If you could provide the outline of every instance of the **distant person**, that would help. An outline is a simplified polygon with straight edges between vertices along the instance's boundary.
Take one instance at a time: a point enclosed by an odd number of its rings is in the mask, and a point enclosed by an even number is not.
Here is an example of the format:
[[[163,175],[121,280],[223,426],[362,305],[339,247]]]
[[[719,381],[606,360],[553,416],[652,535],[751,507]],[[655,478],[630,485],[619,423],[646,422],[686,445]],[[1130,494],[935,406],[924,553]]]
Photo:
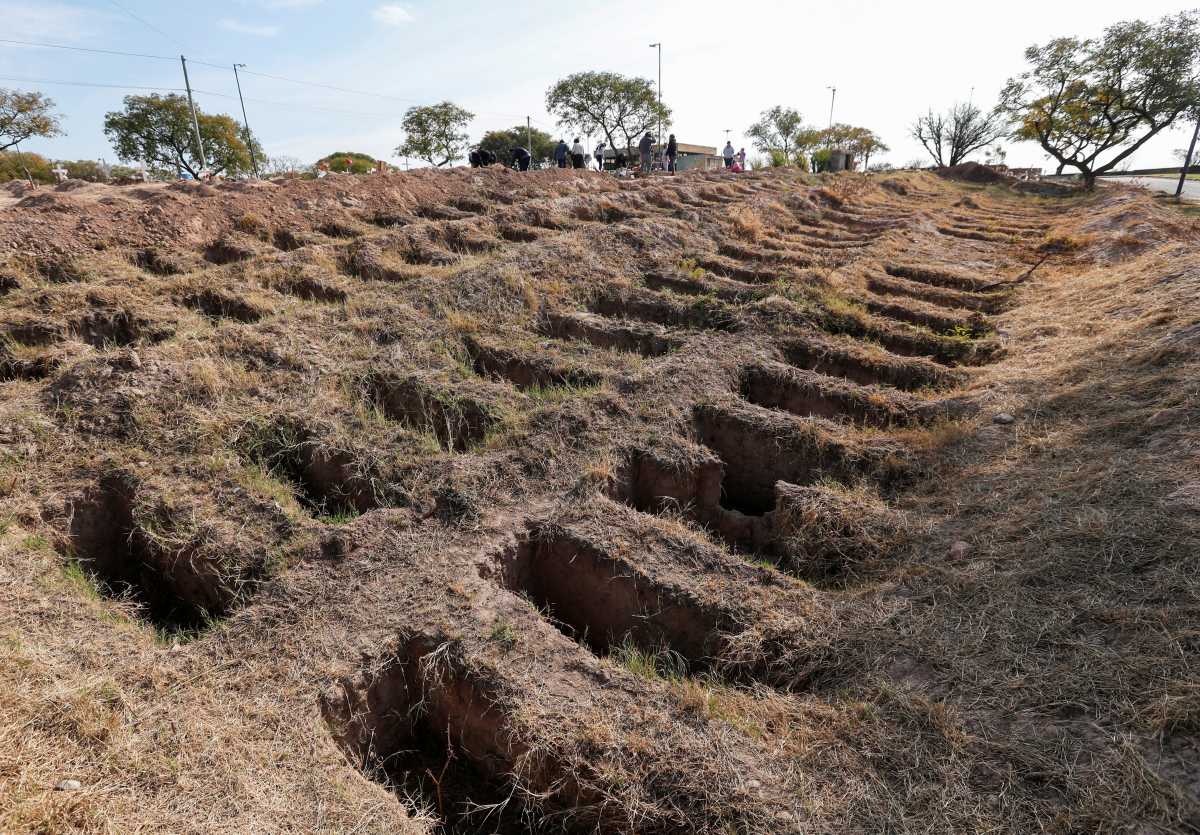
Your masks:
[[[651,133],[647,131],[639,143],[639,150],[641,169],[645,174],[651,172],[651,160],[653,145],[653,138]]]
[[[615,155],[615,163],[617,171],[622,171],[626,169],[628,160],[627,155],[624,150],[618,150]]]
[[[666,150],[666,157],[668,165],[668,171],[672,173],[676,172],[676,160],[678,152],[677,141],[674,134],[670,134]]]
[[[725,168],[731,168],[732,166],[735,155],[734,149],[731,143],[728,140],[723,150],[722,154],[724,161]]]
[[[738,151],[737,156],[737,160],[738,164],[743,171],[745,170],[746,162],[746,153],[744,147]]]
[[[479,168],[482,164],[481,154],[479,149],[474,149],[470,151],[468,158],[470,167],[473,168]]]
[[[531,156],[528,150],[523,147],[517,147],[512,149],[513,157],[520,171],[529,171],[531,160]]]
[[[482,149],[480,152],[480,158],[481,166],[486,167],[495,164],[497,160],[495,153],[490,150]]]
[[[565,140],[560,138],[560,140],[554,151],[554,158],[559,168],[566,168],[570,149]]]
[[[602,140],[596,147],[594,156],[598,166],[598,170],[602,172],[604,169],[604,155],[606,147]]]
[[[584,159],[586,152],[581,142],[580,137],[576,137],[571,150],[572,164],[573,168],[581,170],[584,166]]]
[[[347,156],[344,160],[344,165],[346,173],[353,174],[353,159]]]

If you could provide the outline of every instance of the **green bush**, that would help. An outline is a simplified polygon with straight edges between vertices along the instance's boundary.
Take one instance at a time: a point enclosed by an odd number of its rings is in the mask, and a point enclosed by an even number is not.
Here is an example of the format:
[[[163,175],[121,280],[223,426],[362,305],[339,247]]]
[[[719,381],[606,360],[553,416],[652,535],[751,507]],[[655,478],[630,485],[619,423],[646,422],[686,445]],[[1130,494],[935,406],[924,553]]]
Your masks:
[[[52,166],[50,162],[40,155],[27,152],[21,152],[19,160],[17,152],[8,151],[0,153],[0,182],[26,179],[25,167],[35,182],[50,183],[54,181],[54,177],[50,172]]]
[[[316,163],[318,167],[323,163],[327,164],[330,171],[341,173],[365,174],[374,171],[377,161],[369,155],[356,152],[342,152],[338,151],[323,158]],[[351,164],[345,163],[348,158]]]

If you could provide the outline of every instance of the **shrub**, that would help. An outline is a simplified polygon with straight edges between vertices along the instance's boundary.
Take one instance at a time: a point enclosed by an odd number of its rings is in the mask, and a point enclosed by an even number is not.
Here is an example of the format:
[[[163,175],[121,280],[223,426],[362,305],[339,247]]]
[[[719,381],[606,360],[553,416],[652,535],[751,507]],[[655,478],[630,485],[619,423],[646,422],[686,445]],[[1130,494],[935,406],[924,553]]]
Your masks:
[[[27,152],[21,152],[20,159],[15,151],[0,152],[0,182],[26,179],[25,168],[36,182],[49,183],[54,181],[54,177],[50,172],[52,166],[50,162],[40,155]]]

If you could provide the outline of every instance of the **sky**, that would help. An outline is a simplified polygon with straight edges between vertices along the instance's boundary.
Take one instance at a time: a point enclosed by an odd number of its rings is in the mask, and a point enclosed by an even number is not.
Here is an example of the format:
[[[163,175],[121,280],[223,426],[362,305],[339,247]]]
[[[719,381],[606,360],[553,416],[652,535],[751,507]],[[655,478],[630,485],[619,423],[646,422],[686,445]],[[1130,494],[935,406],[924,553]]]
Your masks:
[[[287,155],[309,163],[335,150],[363,152],[393,161],[405,108],[449,99],[477,114],[468,131],[475,140],[486,131],[532,122],[557,136],[562,133],[545,110],[545,92],[555,81],[576,71],[607,70],[658,80],[657,51],[648,45],[661,41],[663,98],[674,111],[673,130],[681,142],[720,146],[726,138],[756,154],[744,133],[762,111],[774,105],[794,107],[815,127],[833,120],[872,128],[892,149],[880,158],[898,166],[927,157],[908,131],[917,115],[965,100],[990,108],[1008,78],[1021,72],[1025,47],[1064,35],[1095,36],[1108,25],[1135,16],[1150,20],[1188,8],[1171,2],[1101,0],[991,4],[952,2],[845,0],[837,4],[771,0],[748,4],[699,0],[606,0],[602,3],[526,0],[522,3],[414,0],[0,0],[0,38],[162,56],[139,58],[0,43],[0,87],[42,91],[56,100],[67,136],[30,142],[23,148],[56,159],[115,158],[102,130],[103,115],[143,88],[183,88],[179,54],[186,54],[199,108],[241,117],[231,63],[245,63],[247,71],[307,82],[303,85],[247,73],[241,77],[251,127],[271,156]],[[1181,125],[1149,142],[1131,159],[1134,167],[1179,165],[1172,151],[1187,145],[1191,131]],[[1009,165],[1052,167],[1046,155],[1034,144],[1003,142]]]

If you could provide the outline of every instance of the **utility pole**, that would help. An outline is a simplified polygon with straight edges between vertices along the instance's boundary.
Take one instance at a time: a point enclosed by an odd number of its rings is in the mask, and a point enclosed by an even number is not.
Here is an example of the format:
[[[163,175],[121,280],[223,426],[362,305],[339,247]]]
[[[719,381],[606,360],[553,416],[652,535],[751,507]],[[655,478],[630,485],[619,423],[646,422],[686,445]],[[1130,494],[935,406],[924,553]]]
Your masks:
[[[243,121],[246,137],[246,142],[249,153],[252,168],[255,178],[259,178],[259,174],[255,157],[254,152],[252,135],[248,123],[248,119],[240,85],[240,80],[238,72],[239,67],[245,68],[245,64],[234,63],[233,68],[240,101],[243,112]]]
[[[1183,189],[1191,166],[1198,137],[1200,137],[1200,120],[1198,120],[1184,163],[1180,178],[1175,195],[1177,200],[1181,199]]]
[[[531,117],[527,116],[527,150],[529,153],[532,160],[532,145],[531,122]]]
[[[831,103],[829,121],[829,128],[831,129],[833,124],[834,106],[837,90],[836,86],[830,86],[826,88],[831,90]]]
[[[657,48],[658,52],[658,102],[661,109],[662,102],[662,41],[653,44],[649,44],[650,48]],[[663,131],[661,114],[658,123],[658,142],[660,146],[660,153],[663,147],[663,140],[662,133]]]
[[[201,173],[207,169],[207,162],[205,156],[195,108],[186,65],[186,58],[181,54],[181,62],[193,124],[194,132],[201,164]]]

